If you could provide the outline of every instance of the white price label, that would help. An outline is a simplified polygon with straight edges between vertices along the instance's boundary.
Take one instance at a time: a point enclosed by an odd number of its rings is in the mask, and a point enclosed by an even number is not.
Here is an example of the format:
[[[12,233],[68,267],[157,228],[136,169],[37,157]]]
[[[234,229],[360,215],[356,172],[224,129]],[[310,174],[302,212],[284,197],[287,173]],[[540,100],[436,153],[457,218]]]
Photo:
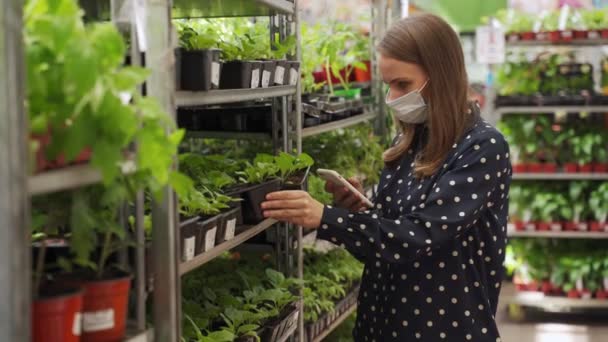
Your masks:
[[[608,290],[608,277],[604,277],[603,282],[604,290]]]
[[[515,224],[513,223],[509,223],[508,222],[507,227],[508,232],[515,232],[516,230]]]
[[[536,229],[535,225],[532,223],[527,223],[525,226],[525,230],[530,231],[535,231]]]
[[[264,70],[262,73],[262,87],[265,88],[269,87],[270,83],[270,79],[271,73],[270,71]]]
[[[193,259],[195,255],[196,237],[194,236],[183,240],[182,252],[183,250],[182,257],[183,261],[188,261]]]
[[[592,31],[594,30],[588,32],[588,38],[591,39],[596,39],[600,38],[600,34],[596,31]]]
[[[94,312],[86,312],[83,314],[82,327],[84,332],[93,332],[106,330],[114,328],[115,324],[114,309],[107,309]]]
[[[550,225],[552,231],[561,231],[562,229],[561,225],[558,223],[554,223]]]
[[[75,336],[80,336],[82,332],[82,313],[78,312],[74,315],[74,319],[72,327],[72,334]]]
[[[570,14],[570,6],[566,5],[561,8],[559,19],[558,28],[560,31],[564,31],[566,28],[567,21]]]
[[[484,64],[497,64],[504,63],[505,59],[505,36],[504,31],[502,28],[487,26],[482,26],[477,28],[476,33],[476,46],[477,62]]]
[[[578,229],[581,231],[587,231],[588,229],[588,224],[584,222],[580,222],[582,223],[578,223]]]
[[[251,88],[254,89],[259,87],[260,81],[260,69],[256,69],[252,71],[251,84]]]
[[[205,242],[204,251],[206,252],[213,248],[215,244],[216,233],[217,231],[217,226],[213,228],[208,230],[205,234]]]
[[[297,69],[293,68],[291,68],[290,71],[290,85],[292,85],[292,86],[297,84],[299,76],[299,73]]]
[[[236,226],[236,218],[228,221],[227,222],[225,237],[226,240],[230,240],[230,239],[234,238],[235,234]]]
[[[220,64],[217,62],[212,62],[211,69],[211,83],[215,86],[219,86],[220,80]]]
[[[285,68],[281,66],[277,66],[275,73],[275,77],[274,82],[276,84],[282,85],[284,80],[284,78]]]

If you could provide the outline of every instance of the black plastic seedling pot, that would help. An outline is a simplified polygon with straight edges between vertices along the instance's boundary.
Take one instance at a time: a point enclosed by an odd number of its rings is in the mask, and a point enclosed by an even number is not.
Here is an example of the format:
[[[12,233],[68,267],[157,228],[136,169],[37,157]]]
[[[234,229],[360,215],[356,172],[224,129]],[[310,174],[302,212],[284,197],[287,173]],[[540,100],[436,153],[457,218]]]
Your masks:
[[[218,231],[218,227],[221,225],[222,215],[217,215],[213,216],[205,216],[197,223],[198,233],[196,237],[196,254],[198,255],[208,251],[215,247],[216,237]]]
[[[281,182],[278,178],[249,188],[243,195],[244,202],[243,203],[243,218],[245,224],[257,224],[264,220],[263,212],[261,208],[261,203],[264,202],[267,194],[272,192],[279,191]]]
[[[232,61],[223,63],[223,67],[220,80],[220,89],[236,89],[257,88],[260,83],[260,71],[261,63],[254,61]]]
[[[263,88],[267,88],[274,85],[274,81],[275,73],[277,66],[277,61],[271,61],[263,60],[265,61],[260,61],[261,65],[260,70],[260,82],[259,87]]]
[[[310,167],[299,171],[294,174],[287,179],[282,185],[282,190],[302,190],[307,178],[310,171]]]
[[[241,210],[240,206],[229,210],[221,214],[221,219],[220,224],[217,231],[216,238],[216,246],[226,241],[230,240],[234,238],[238,221],[239,216],[241,216]]]
[[[297,323],[297,319],[299,315],[299,302],[295,302],[287,306],[283,311],[282,315],[275,321],[270,323],[264,330],[263,334],[260,336],[262,341],[275,342],[281,340],[289,330],[291,328]]]
[[[177,69],[180,73],[178,87],[179,90],[199,91],[205,91],[219,88],[221,75],[220,50],[216,49],[194,50],[191,51],[183,49],[179,49],[179,53],[176,54],[176,59]]]
[[[197,223],[200,219],[199,215],[194,217],[188,218],[181,221],[179,225],[179,230],[181,246],[181,251],[182,261],[188,261],[193,259],[196,254],[196,246],[198,230]]]
[[[289,61],[283,60],[278,60],[280,61],[276,61],[277,65],[274,77],[274,85],[286,85],[285,81],[288,80],[289,74],[289,70],[291,66]]]
[[[289,85],[293,86],[297,85],[298,82],[300,77],[299,72],[300,66],[300,62],[294,61],[290,61],[289,63],[288,61],[289,69],[289,73],[286,72],[284,83],[285,85]]]

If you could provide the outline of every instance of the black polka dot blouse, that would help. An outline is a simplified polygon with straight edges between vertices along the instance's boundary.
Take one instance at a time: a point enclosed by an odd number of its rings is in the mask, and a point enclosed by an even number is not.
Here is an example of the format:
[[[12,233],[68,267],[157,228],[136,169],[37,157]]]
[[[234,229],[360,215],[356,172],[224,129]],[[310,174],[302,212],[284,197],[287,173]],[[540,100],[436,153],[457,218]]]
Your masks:
[[[360,294],[357,321],[353,333],[355,341],[422,341],[426,342],[449,341],[500,341],[499,333],[494,319],[503,275],[508,209],[508,192],[511,175],[508,146],[503,137],[496,129],[479,119],[460,141],[456,143],[440,171],[431,177],[416,179],[413,174],[414,158],[420,148],[414,147],[402,160],[398,167],[383,169],[374,210],[357,213],[329,206],[325,208],[318,236],[345,248],[365,264]],[[417,135],[424,135],[419,127]]]

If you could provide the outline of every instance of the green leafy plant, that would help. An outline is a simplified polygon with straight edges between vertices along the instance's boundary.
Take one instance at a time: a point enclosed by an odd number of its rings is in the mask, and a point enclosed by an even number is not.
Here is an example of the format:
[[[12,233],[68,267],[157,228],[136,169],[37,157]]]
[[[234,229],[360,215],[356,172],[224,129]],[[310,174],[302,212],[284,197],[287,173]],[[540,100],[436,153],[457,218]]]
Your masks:
[[[589,201],[589,206],[593,213],[594,218],[598,221],[604,223],[607,221],[608,215],[608,183],[605,182],[600,185],[591,193]]]
[[[181,206],[180,213],[187,217],[192,217],[201,214],[206,216],[217,215],[224,209],[228,209],[230,203],[238,200],[213,191],[206,188],[201,188],[200,190],[194,189],[185,195],[180,197]]]
[[[279,170],[280,177],[284,182],[289,183],[290,181],[290,177],[292,177],[299,171],[305,170],[313,165],[314,161],[310,155],[303,153],[298,156],[295,156],[285,152],[281,152],[279,155],[274,158],[276,164]]]
[[[248,163],[243,171],[236,172],[240,176],[239,181],[243,183],[250,184],[258,184],[268,180],[276,177],[279,172],[279,168],[274,161],[274,157],[270,155],[264,154],[258,154],[254,160],[252,164]]]

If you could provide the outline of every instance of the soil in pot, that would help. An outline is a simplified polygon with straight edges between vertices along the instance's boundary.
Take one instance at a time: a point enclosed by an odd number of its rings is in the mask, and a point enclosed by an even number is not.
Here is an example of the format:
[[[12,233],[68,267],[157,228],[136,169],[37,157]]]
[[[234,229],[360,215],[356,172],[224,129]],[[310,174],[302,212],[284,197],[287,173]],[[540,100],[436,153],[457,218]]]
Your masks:
[[[280,190],[280,179],[276,179],[255,186],[249,189],[243,195],[244,202],[243,203],[243,218],[245,224],[258,224],[264,220],[263,212],[261,208],[261,203],[265,201],[267,194],[273,192]]]
[[[230,61],[223,64],[220,80],[220,89],[240,89],[251,88],[252,82],[252,77],[254,69],[254,63],[249,61]],[[259,78],[260,64],[256,62],[257,68],[257,73],[258,77],[256,87],[259,85]]]
[[[282,185],[281,190],[302,190],[307,178],[310,171],[310,167],[299,171],[294,174],[287,179]]]
[[[196,255],[199,255],[210,250],[215,247],[215,244],[218,228],[222,223],[222,215],[216,215],[214,216],[208,216],[201,218],[201,220],[196,223],[196,249],[195,251]]]
[[[193,259],[196,254],[196,248],[197,236],[198,230],[197,223],[201,217],[196,216],[188,219],[180,220],[179,229],[180,238],[181,246],[181,256],[183,262],[185,262]]]
[[[32,342],[79,342],[82,330],[83,290],[79,288],[50,288],[43,288],[39,297],[33,300],[32,307]]]
[[[233,239],[235,235],[238,218],[241,214],[241,207],[239,206],[238,208],[234,208],[227,211],[221,214],[222,216],[221,223],[218,229],[216,236],[216,246],[226,241]]]
[[[274,79],[275,73],[277,66],[277,61],[264,60],[260,62],[261,66],[260,67],[260,82],[259,87],[263,88],[267,88],[274,85]]]
[[[179,80],[178,89],[192,91],[205,91],[219,88],[221,75],[220,50],[216,49],[195,50],[189,51],[181,48],[176,63],[179,64],[180,75]]]
[[[268,324],[262,335],[260,336],[262,341],[274,342],[278,341],[289,328],[292,327],[294,322],[293,318],[297,316],[299,312],[299,308],[298,301],[289,305],[283,309],[283,311],[279,317]],[[295,322],[297,322],[296,318]]]
[[[82,286],[84,290],[82,328],[82,339],[86,341],[97,342],[121,342],[125,335],[127,314],[127,308],[129,293],[131,282],[131,275],[117,272],[109,276],[99,280],[91,280],[82,282]]]

